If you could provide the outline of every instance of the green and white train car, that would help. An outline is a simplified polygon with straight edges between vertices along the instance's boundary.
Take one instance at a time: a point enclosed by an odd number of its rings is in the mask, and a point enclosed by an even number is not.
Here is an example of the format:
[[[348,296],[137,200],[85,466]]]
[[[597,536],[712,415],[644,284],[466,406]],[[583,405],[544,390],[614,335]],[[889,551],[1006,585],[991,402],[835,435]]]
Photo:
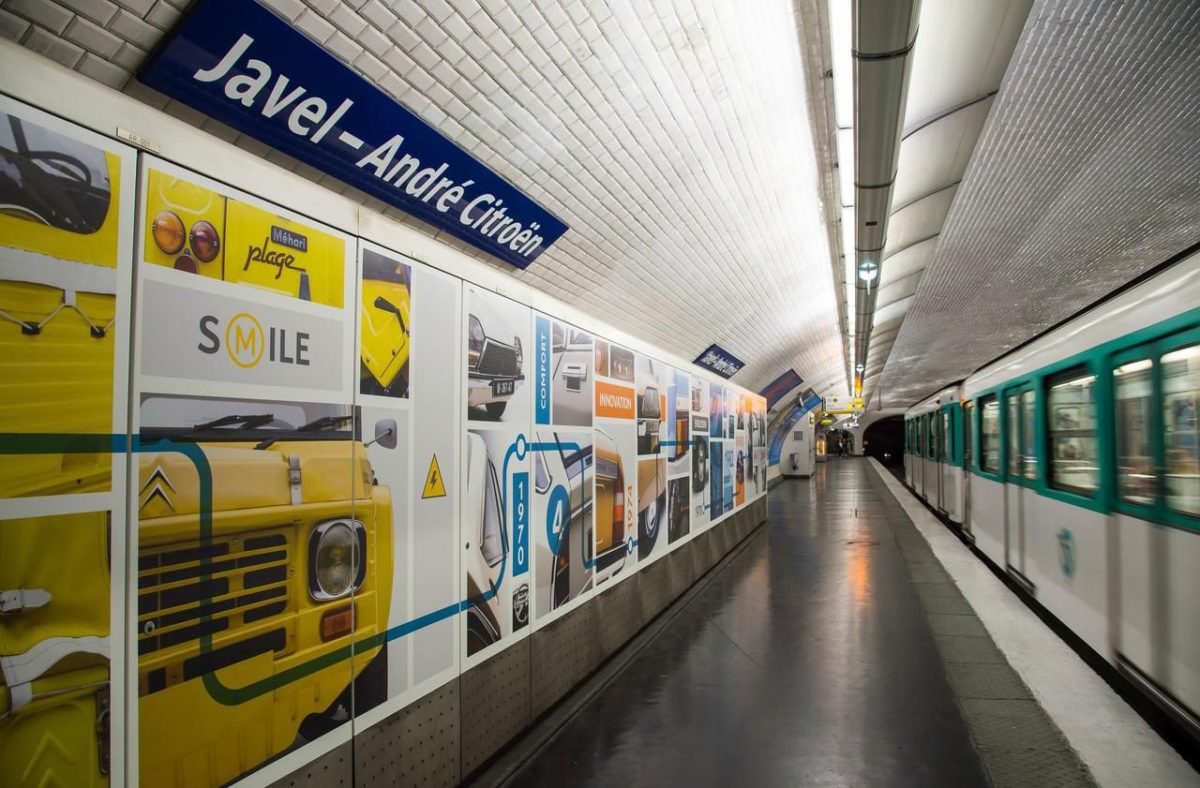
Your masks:
[[[910,486],[932,506],[956,523],[963,523],[965,482],[962,471],[963,422],[958,387],[954,386],[943,390],[912,407],[906,414],[906,425],[910,432],[907,443],[911,450],[905,453],[906,476]]]
[[[915,492],[960,527],[987,559],[1011,576],[1042,606],[1200,737],[1200,405],[1200,255],[1193,255],[1014,351],[906,413],[906,481]]]

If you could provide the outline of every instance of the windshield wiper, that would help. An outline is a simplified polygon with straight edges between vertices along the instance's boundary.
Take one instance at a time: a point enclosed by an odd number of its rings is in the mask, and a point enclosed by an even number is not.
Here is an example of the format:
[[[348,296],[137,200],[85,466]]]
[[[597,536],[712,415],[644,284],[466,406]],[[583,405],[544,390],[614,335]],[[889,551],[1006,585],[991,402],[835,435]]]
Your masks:
[[[297,431],[304,432],[312,432],[321,431],[332,428],[353,419],[353,415],[336,415],[334,416],[325,416],[305,424],[299,427]]]
[[[408,335],[408,330],[399,308],[389,300],[382,296],[377,296],[373,304],[376,308],[393,314],[399,322],[402,331]]]
[[[240,415],[231,414],[210,421],[195,425],[191,429],[192,433],[227,426],[238,425],[240,429],[252,429],[272,422],[275,418],[273,414],[262,414]]]

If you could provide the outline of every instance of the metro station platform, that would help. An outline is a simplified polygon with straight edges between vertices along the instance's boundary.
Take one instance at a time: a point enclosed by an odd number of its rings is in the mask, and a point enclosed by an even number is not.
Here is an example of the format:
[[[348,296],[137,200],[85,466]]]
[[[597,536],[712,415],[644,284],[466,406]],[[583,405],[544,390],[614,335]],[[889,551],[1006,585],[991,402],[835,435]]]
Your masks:
[[[879,464],[855,457],[824,463],[810,480],[785,480],[771,491],[768,521],[626,649],[472,782],[476,785],[546,785],[568,774],[575,785],[1054,786],[1200,784],[1200,776]]]

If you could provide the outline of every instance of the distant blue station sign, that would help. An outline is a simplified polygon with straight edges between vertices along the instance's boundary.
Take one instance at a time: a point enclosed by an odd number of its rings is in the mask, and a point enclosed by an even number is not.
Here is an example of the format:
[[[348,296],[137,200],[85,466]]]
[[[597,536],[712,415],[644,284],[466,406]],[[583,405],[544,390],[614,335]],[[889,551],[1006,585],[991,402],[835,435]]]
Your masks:
[[[744,362],[716,344],[712,344],[692,362],[710,370],[727,379],[731,377],[743,368]]]
[[[822,401],[820,396],[811,388],[804,391],[798,403],[801,414],[806,413],[820,406]]]
[[[390,97],[255,0],[199,0],[163,46],[153,54],[138,76],[143,83],[524,270],[569,229],[564,223]]]
[[[802,378],[792,369],[788,369],[760,391],[760,395],[767,399],[768,409],[772,408],[789,392],[803,383]]]

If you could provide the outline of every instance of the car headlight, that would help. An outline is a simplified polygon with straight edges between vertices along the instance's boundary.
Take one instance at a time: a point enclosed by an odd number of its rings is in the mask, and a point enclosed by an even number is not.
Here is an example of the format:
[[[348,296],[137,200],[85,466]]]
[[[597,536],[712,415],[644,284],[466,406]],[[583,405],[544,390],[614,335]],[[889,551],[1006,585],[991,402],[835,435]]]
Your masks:
[[[202,262],[212,262],[218,255],[220,248],[220,238],[214,226],[209,221],[198,221],[193,226],[189,235],[189,241],[193,255]]]
[[[162,211],[155,218],[152,224],[152,235],[155,243],[165,254],[177,254],[183,249],[186,237],[183,223],[179,216],[172,211]]]
[[[326,601],[342,598],[355,592],[362,584],[365,578],[366,552],[366,533],[363,524],[356,520],[340,519],[321,523],[314,529],[310,538],[309,561],[309,594],[316,601]]]
[[[478,364],[486,340],[486,336],[481,323],[478,318],[473,315],[469,315],[468,328],[468,367],[475,368]]]

